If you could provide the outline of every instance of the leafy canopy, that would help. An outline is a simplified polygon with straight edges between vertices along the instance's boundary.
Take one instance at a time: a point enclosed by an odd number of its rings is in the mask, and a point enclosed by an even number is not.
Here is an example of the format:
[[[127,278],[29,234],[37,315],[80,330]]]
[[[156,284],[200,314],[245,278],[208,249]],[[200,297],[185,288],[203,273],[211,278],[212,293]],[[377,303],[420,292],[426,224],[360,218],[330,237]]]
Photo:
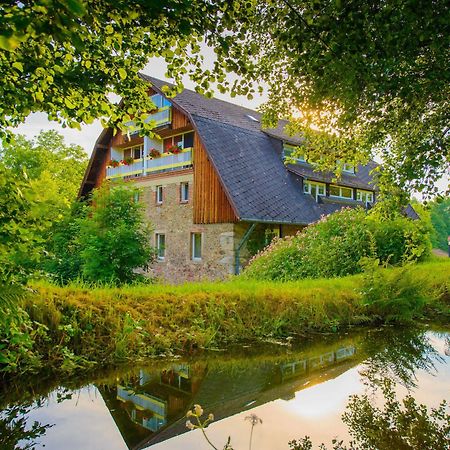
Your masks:
[[[450,4],[443,0],[367,0],[358,2],[303,0],[270,0],[259,3],[256,9],[256,19],[248,25],[243,22],[240,29],[242,39],[232,45],[227,58],[235,59],[239,57],[238,44],[251,48],[254,74],[269,83],[271,100],[264,106],[268,124],[281,115],[292,119],[291,131],[305,133],[306,154],[309,160],[319,162],[323,167],[334,169],[337,160],[353,163],[364,162],[378,152],[385,164],[382,180],[404,188],[413,188],[430,193],[437,193],[436,180],[450,168],[449,150],[450,86]]]
[[[227,0],[170,0],[166,2],[86,0],[42,0],[1,3],[0,8],[0,68],[3,78],[0,88],[0,132],[4,134],[7,126],[20,124],[31,111],[44,111],[53,119],[73,128],[101,117],[105,125],[121,127],[132,118],[147,133],[151,132],[152,123],[145,123],[146,112],[152,109],[146,85],[137,75],[151,57],[162,57],[168,64],[167,75],[175,80],[176,86],[170,95],[182,88],[181,78],[187,73],[196,83],[198,92],[212,95],[213,88],[253,97],[255,81],[269,86],[270,100],[264,107],[266,126],[280,117],[293,119],[291,131],[305,134],[306,153],[309,160],[319,162],[322,168],[335,168],[336,160],[352,163],[365,162],[377,151],[385,161],[382,182],[433,194],[437,191],[435,182],[449,167],[450,29],[450,4],[444,0],[367,0],[355,2],[307,0],[249,0],[242,2]],[[212,69],[205,67],[200,50],[201,43],[213,48],[216,56]],[[110,99],[113,93],[124,99],[122,107]],[[233,83],[225,77],[229,71],[239,76]]]
[[[0,135],[5,133],[6,127],[21,124],[30,112],[41,111],[48,113],[49,119],[61,122],[63,126],[78,127],[80,123],[91,123],[94,119],[102,118],[105,125],[120,126],[134,118],[137,125],[149,131],[153,125],[145,123],[146,113],[154,108],[147,94],[148,85],[137,75],[151,57],[163,57],[168,64],[168,75],[174,77],[181,88],[181,76],[190,68],[191,75],[197,82],[200,93],[207,88],[209,82],[222,79],[224,70],[219,64],[214,72],[202,71],[202,60],[199,43],[218,31],[219,23],[224,22],[223,30],[234,22],[226,19],[240,8],[239,4],[225,0],[211,2],[206,0],[130,1],[84,0],[41,0],[4,2],[0,6],[0,70],[3,79],[0,88]],[[125,100],[121,107],[109,94],[115,94]]]

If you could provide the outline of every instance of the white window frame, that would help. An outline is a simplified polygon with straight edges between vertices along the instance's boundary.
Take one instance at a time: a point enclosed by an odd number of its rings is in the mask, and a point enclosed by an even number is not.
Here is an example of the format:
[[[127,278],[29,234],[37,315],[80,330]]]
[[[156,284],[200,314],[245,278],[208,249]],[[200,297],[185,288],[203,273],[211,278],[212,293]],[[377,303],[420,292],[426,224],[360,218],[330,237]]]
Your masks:
[[[191,235],[191,257],[192,261],[202,261],[203,245],[203,233],[199,232],[192,232]],[[195,255],[195,236],[200,236],[200,256]]]
[[[345,163],[343,165],[342,171],[348,173],[354,174],[355,172],[355,166],[351,164]]]
[[[162,185],[158,185],[157,187],[156,185],[156,204],[160,205],[163,204],[163,187]]]
[[[362,190],[358,189],[357,192],[357,200],[366,203],[373,203],[374,201],[374,193],[371,191],[366,190]],[[367,196],[369,196],[370,194],[370,199],[367,199]],[[364,195],[366,198],[364,199],[363,200]]]
[[[189,202],[189,182],[183,182],[181,183],[180,184],[180,201],[181,203],[185,203]]]
[[[325,183],[315,182],[307,180],[304,180],[303,185],[303,193],[312,195],[311,192],[311,187],[312,185],[316,186],[316,189],[317,193],[315,198],[316,202],[320,196],[326,196],[326,185]],[[323,188],[323,194],[319,194],[319,188]]]
[[[143,158],[144,152],[144,144],[142,143],[143,144],[139,144],[123,148],[122,155],[123,159],[125,159],[125,153],[127,150],[131,150],[131,157],[133,157],[134,161],[137,161]],[[140,153],[140,158],[136,159],[135,157],[134,159],[134,149],[136,148],[139,147]]]
[[[334,198],[338,198],[348,200],[352,200],[354,199],[353,195],[354,195],[353,189],[349,187],[345,186],[334,185],[330,185],[330,197]],[[343,196],[342,193],[342,189],[349,189],[351,192],[351,197]],[[339,190],[339,195],[332,195],[331,192],[331,188],[334,188],[332,187],[340,189]]]
[[[157,253],[157,259],[160,261],[164,261],[165,257],[166,249],[166,237],[165,233],[157,233],[155,234],[155,238]],[[163,237],[164,244],[161,247],[161,237]],[[162,256],[160,256],[160,252],[162,249]]]
[[[287,144],[284,144],[283,147],[283,155],[284,159],[290,158],[297,162],[306,162],[305,156],[303,155],[301,155],[297,157],[291,157],[285,153],[290,153],[294,152],[296,150],[296,146],[291,145]]]

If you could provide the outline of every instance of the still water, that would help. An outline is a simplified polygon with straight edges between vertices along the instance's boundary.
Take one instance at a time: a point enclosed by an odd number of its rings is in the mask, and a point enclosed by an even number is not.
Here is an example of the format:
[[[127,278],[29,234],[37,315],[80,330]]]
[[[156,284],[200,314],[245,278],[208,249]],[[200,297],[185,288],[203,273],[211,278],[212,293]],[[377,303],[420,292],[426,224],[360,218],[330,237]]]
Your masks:
[[[441,329],[396,330],[391,328],[327,336],[314,336],[292,345],[265,344],[249,345],[218,352],[211,352],[187,359],[183,358],[159,361],[130,368],[92,374],[85,380],[65,381],[29,379],[6,386],[0,392],[0,449],[43,448],[53,450],[69,450],[184,449],[211,449],[199,431],[186,429],[186,412],[195,404],[201,404],[206,414],[213,413],[216,420],[205,430],[217,448],[223,448],[229,436],[234,449],[289,449],[288,441],[309,435],[316,446],[322,442],[329,445],[334,437],[349,440],[348,428],[340,419],[351,395],[368,393],[375,403],[380,401],[373,386],[376,381],[387,378],[394,381],[399,399],[410,391],[418,402],[434,408],[443,400],[450,400],[450,331]],[[254,414],[258,419],[250,439],[251,425],[249,417]]]

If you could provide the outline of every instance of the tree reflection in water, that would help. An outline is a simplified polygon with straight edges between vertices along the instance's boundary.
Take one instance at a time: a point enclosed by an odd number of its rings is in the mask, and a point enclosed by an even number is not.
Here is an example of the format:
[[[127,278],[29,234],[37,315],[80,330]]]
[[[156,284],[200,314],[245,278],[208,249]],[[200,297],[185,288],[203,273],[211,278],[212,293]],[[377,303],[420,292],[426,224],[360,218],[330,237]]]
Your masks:
[[[354,440],[347,445],[340,441],[333,440],[331,449],[337,450],[448,450],[450,446],[450,415],[446,413],[448,407],[446,401],[442,401],[439,407],[428,410],[425,405],[418,404],[409,393],[401,402],[396,397],[392,379],[376,380],[383,394],[384,406],[380,408],[374,405],[374,401],[366,395],[352,395],[342,418],[348,426],[350,434]],[[293,441],[289,443],[291,450],[310,450],[314,447],[308,436],[298,441]],[[326,445],[320,444],[319,449],[326,450]]]
[[[368,356],[360,372],[364,377],[366,384],[377,385],[384,379],[389,379],[404,386],[409,390],[416,387],[416,373],[418,369],[431,373],[435,370],[435,364],[442,361],[442,358],[431,344],[429,336],[425,331],[413,328],[406,328],[401,331],[386,327],[382,332],[368,333],[363,344],[363,349]]]
[[[336,377],[353,367],[358,366],[366,384],[380,390],[384,397],[385,409],[378,409],[372,402],[373,397],[363,395],[351,397],[343,418],[355,442],[351,444],[332,443],[334,450],[375,449],[385,450],[410,449],[449,449],[449,416],[445,414],[445,406],[429,411],[410,396],[399,402],[393,394],[393,386],[398,383],[411,389],[417,385],[416,372],[422,370],[433,373],[442,358],[432,345],[430,336],[437,336],[419,329],[398,329],[387,327],[382,329],[334,337],[321,336],[311,343],[286,351],[271,350],[266,354],[239,353],[194,360],[154,363],[146,368],[106,373],[68,383],[69,389],[57,387],[60,383],[43,387],[38,385],[39,379],[3,387],[0,417],[0,449],[32,449],[51,425],[31,424],[27,417],[31,410],[40,408],[49,395],[55,395],[58,403],[70,397],[76,389],[89,383],[95,385],[128,448],[137,449],[157,444],[187,431],[183,418],[193,403],[199,403],[220,420],[280,398],[290,400],[300,390]],[[293,450],[309,450],[313,448],[308,437],[290,444]],[[444,344],[444,354],[449,351],[448,332],[438,336]]]
[[[35,448],[36,440],[45,434],[48,428],[54,425],[49,424],[43,425],[36,421],[30,426],[27,425],[27,416],[32,408],[15,405],[14,406],[10,406],[0,412],[0,448],[3,450],[27,450]]]

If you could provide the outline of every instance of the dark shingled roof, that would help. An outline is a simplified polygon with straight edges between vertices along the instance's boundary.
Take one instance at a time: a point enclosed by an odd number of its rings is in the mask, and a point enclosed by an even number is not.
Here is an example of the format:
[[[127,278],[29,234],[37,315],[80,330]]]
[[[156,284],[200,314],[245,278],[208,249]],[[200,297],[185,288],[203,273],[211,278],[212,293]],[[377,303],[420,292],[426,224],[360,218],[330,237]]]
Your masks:
[[[240,220],[247,221],[301,224],[307,224],[317,220],[322,216],[343,207],[342,203],[329,201],[322,203],[316,203],[312,196],[303,194],[299,177],[331,183],[333,175],[313,171],[309,164],[297,164],[286,167],[273,143],[273,139],[300,144],[302,138],[289,136],[283,131],[287,121],[280,121],[277,128],[261,130],[261,114],[251,109],[213,98],[209,99],[193,91],[186,89],[170,100],[189,115],[198,132],[213,165]],[[343,174],[338,184],[374,190],[369,172],[377,165],[371,162],[366,166],[359,166],[356,175]],[[150,82],[158,91],[164,86],[172,86],[171,83],[141,74],[142,79]]]
[[[191,115],[212,162],[216,169],[234,205],[241,220],[252,221],[263,221],[279,223],[286,223],[307,224],[319,219],[321,214],[320,208],[311,196],[306,196],[302,193],[300,184],[288,172],[279,156],[274,150],[269,137],[259,131],[250,130],[227,124],[195,115]]]
[[[376,189],[373,176],[370,172],[379,166],[376,162],[371,161],[366,165],[358,165],[354,174],[342,173],[339,180],[333,181],[335,177],[333,173],[329,172],[315,171],[312,165],[306,163],[288,164],[287,166],[290,171],[306,179],[329,183],[335,182],[337,184],[354,188],[367,189],[372,191]]]

